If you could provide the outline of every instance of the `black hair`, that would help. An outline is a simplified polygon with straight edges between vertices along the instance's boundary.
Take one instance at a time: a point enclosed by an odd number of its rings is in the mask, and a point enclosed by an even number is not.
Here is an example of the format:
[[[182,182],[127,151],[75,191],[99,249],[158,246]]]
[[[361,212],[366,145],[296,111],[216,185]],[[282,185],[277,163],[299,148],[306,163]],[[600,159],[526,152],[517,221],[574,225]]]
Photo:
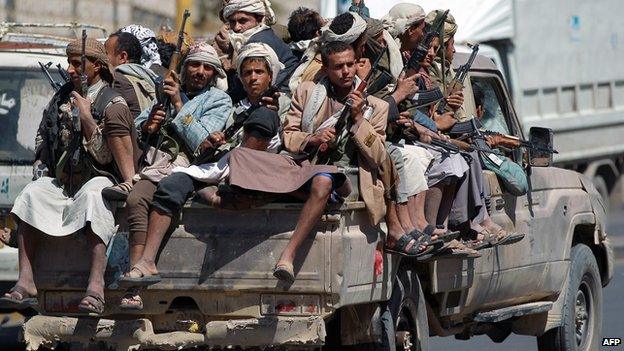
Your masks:
[[[472,86],[474,101],[475,99],[475,107],[479,107],[480,106],[484,107],[485,94],[482,88],[477,84],[473,84]]]
[[[173,54],[176,48],[176,45],[165,41],[161,38],[158,38],[156,44],[157,42],[158,51],[161,59],[161,63],[163,67],[169,67],[170,61]]]
[[[345,12],[335,17],[330,24],[329,27],[330,30],[339,35],[344,34],[352,27],[355,20],[354,16],[348,12]]]
[[[354,51],[352,45],[344,42],[335,41],[333,42],[329,42],[323,45],[320,50],[322,63],[324,66],[328,66],[329,62],[328,61],[329,55],[344,52],[348,50]]]
[[[140,42],[135,36],[129,33],[125,32],[118,31],[110,35],[110,38],[115,37],[117,38],[115,53],[118,54],[125,51],[128,56],[128,61],[132,63],[141,63],[142,50]]]
[[[272,71],[271,67],[269,63],[266,59],[262,57],[258,57],[252,56],[253,57],[248,57],[244,59],[241,65],[241,69],[247,62],[260,62],[264,63],[265,67],[266,68],[269,75],[270,76],[272,76]]]
[[[291,13],[288,23],[288,31],[292,41],[296,41],[309,40],[315,38],[322,26],[322,19],[318,12],[309,8],[299,7]]]

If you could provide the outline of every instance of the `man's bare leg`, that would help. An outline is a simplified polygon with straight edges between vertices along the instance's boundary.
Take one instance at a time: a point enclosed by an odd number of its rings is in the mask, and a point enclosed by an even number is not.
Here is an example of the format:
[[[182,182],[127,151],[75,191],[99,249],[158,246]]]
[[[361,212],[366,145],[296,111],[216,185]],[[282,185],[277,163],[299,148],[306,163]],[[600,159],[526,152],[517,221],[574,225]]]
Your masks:
[[[147,238],[142,257],[140,259],[137,263],[141,263],[142,268],[148,271],[142,273],[158,274],[158,271],[156,267],[155,260],[165,235],[172,222],[172,217],[157,209],[154,209],[150,212],[148,224]]]
[[[425,216],[426,222],[433,225],[437,225],[437,221],[438,213],[440,208],[440,204],[442,200],[444,190],[444,186],[441,182],[433,186],[428,189],[426,194],[425,209]]]
[[[18,229],[18,256],[19,274],[17,283],[15,285],[23,288],[31,296],[37,296],[37,290],[34,281],[33,267],[35,263],[36,252],[40,239],[39,237],[41,233],[36,229],[25,222],[20,222]],[[26,297],[15,291],[11,293],[6,293],[5,296],[20,300]]]
[[[125,182],[131,182],[135,172],[132,140],[130,135],[124,136],[111,136],[107,137],[108,146],[124,181]]]
[[[416,228],[411,218],[409,211],[408,202],[405,203],[396,203],[396,210],[399,221],[403,230],[407,233],[411,232]]]
[[[277,265],[284,264],[293,264],[298,248],[305,240],[320,218],[326,205],[332,190],[332,180],[323,176],[317,176],[313,178],[309,197],[303,207],[296,226],[289,242],[279,258]]]
[[[445,224],[450,214],[452,207],[456,191],[456,182],[453,181],[446,185],[443,189],[442,197],[440,203],[435,223],[438,224]]]
[[[106,245],[90,228],[86,230],[89,248],[91,255],[91,265],[87,289],[87,291],[91,291],[98,294],[103,297],[104,295],[104,275],[106,267],[107,258],[106,257]]]
[[[387,241],[387,246],[393,248],[401,237],[406,234],[402,226],[397,213],[397,206],[395,202],[387,200],[386,203],[387,209],[385,218],[388,232]],[[413,239],[405,246],[404,251],[406,252],[410,251],[415,243],[416,243],[416,239]],[[423,250],[426,246],[423,245],[418,249]]]
[[[129,246],[129,255],[130,267],[134,266],[141,258],[143,254],[145,247],[145,245],[139,244],[134,244]]]

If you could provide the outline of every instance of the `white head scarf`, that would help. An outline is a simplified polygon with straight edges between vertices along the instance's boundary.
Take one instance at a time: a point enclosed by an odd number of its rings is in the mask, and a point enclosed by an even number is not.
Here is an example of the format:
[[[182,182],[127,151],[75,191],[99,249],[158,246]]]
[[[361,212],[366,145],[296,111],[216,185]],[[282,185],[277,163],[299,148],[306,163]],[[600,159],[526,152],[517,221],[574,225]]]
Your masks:
[[[276,23],[276,17],[274,12],[271,6],[270,0],[230,0],[227,4],[223,9],[223,18],[226,19],[236,12],[243,12],[262,15],[264,18],[263,20],[266,25],[270,26]]]
[[[301,83],[301,78],[304,73],[316,55],[320,50],[321,45],[328,42],[336,41],[345,42],[352,45],[367,29],[367,23],[359,14],[352,12],[348,12],[353,16],[354,21],[350,29],[345,34],[335,34],[330,28],[331,22],[321,28],[321,35],[317,38],[313,39],[302,57],[303,62],[297,67],[293,73],[289,82],[289,87],[293,93],[298,85]]]
[[[200,42],[202,43],[195,44],[189,47],[188,53],[184,60],[184,64],[190,61],[195,61],[209,64],[214,68],[218,76],[222,78],[226,78],[226,74],[222,66],[221,62],[217,53],[215,49],[211,46],[204,42]]]
[[[366,31],[367,27],[367,23],[361,16],[354,12],[350,12],[354,19],[353,25],[351,27],[346,33],[341,34],[337,34],[333,32],[330,28],[331,22],[321,28],[320,42],[323,43],[337,41],[344,42],[350,44],[354,42]]]
[[[381,19],[384,24],[384,26],[389,32],[395,38],[402,34],[414,24],[424,20],[426,15],[422,7],[418,5],[410,3],[399,3],[391,8],[388,14]]]
[[[272,77],[272,84],[275,85],[280,70],[286,68],[280,61],[273,49],[268,45],[264,43],[250,43],[245,45],[244,45],[238,53],[236,62],[236,66],[239,77],[241,76],[241,70],[243,61],[248,58],[252,57],[257,58],[261,58],[267,61],[271,69]]]
[[[159,53],[156,39],[156,35],[151,29],[135,24],[131,24],[121,29],[121,32],[129,33],[135,36],[140,42],[142,51],[141,62],[142,65],[147,68],[154,64],[162,65],[161,59]]]

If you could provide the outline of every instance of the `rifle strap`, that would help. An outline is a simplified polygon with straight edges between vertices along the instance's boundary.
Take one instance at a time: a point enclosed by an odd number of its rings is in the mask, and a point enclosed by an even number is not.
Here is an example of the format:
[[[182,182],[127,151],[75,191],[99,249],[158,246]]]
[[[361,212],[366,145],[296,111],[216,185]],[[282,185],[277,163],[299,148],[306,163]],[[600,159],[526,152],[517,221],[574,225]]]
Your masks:
[[[111,103],[115,103],[125,101],[121,98],[121,94],[114,89],[108,86],[104,86],[98,93],[91,107],[92,116],[97,122],[101,122],[104,117],[104,111]]]

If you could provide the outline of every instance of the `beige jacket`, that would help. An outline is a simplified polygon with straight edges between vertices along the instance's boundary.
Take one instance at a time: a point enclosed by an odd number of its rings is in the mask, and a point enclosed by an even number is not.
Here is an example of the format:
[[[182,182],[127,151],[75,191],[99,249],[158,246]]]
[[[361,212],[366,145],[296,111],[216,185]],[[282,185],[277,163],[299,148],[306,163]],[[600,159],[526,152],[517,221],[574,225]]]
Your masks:
[[[363,119],[357,124],[352,126],[350,131],[359,150],[359,189],[361,197],[365,203],[372,223],[377,224],[385,215],[384,188],[379,176],[379,167],[386,159],[385,134],[389,106],[384,100],[369,96],[367,100],[369,106],[373,107],[373,113],[368,120]],[[284,146],[289,152],[302,154],[310,134],[302,131],[302,122],[303,110],[315,87],[315,83],[308,81],[300,84],[293,95],[291,107],[286,116],[283,132],[283,140]],[[339,111],[332,109],[329,96],[322,104],[312,123],[314,130],[328,118]]]

